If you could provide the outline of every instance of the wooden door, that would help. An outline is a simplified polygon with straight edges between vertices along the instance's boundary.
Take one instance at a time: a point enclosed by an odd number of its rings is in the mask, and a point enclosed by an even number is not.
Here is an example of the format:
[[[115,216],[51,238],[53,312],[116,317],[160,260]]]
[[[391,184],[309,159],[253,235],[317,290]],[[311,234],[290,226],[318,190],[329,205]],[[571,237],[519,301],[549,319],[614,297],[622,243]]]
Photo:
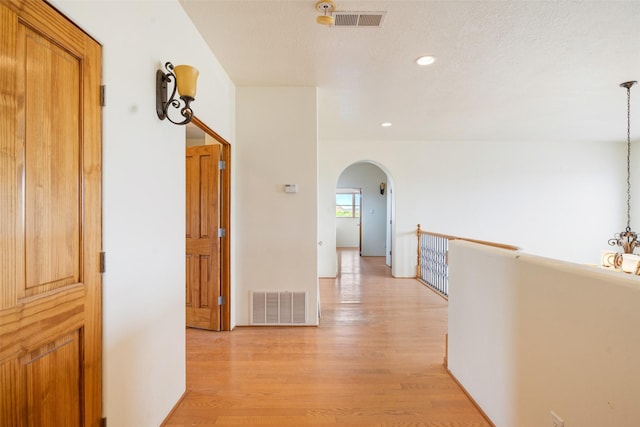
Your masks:
[[[220,239],[218,235],[219,225],[219,173],[220,145],[205,145],[187,148],[186,161],[186,320],[187,326],[217,331],[221,329],[220,324],[221,313],[218,297],[222,295],[220,284]]]
[[[100,264],[101,238],[101,115],[99,103],[101,59],[101,47],[43,1],[0,0],[0,426],[98,426],[102,416],[101,352],[101,281]]]

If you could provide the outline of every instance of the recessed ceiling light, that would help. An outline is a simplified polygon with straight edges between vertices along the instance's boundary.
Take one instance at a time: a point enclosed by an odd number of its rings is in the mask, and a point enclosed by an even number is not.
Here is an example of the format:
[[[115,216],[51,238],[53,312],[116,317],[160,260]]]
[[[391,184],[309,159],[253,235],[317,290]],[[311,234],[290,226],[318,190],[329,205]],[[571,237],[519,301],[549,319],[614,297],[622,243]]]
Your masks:
[[[435,62],[435,58],[432,56],[422,56],[416,59],[416,64],[421,65],[419,66],[424,66],[433,64]]]
[[[381,123],[381,126],[384,127],[391,127],[392,125],[392,123],[388,122],[385,122]]]

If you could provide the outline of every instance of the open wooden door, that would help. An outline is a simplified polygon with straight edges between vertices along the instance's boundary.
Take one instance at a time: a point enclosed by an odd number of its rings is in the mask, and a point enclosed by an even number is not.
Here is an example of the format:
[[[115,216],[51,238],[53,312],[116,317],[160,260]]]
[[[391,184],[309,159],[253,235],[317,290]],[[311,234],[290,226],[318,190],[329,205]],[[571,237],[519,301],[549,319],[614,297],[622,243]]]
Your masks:
[[[219,175],[220,145],[204,145],[195,147],[188,147],[186,153],[186,296],[186,326],[217,331],[221,330],[221,306],[223,302],[218,298],[223,295],[221,291],[220,258],[220,238],[219,233],[220,215],[220,194]]]
[[[101,47],[43,1],[0,0],[0,426],[98,426],[102,416],[101,347],[101,132],[100,91]]]

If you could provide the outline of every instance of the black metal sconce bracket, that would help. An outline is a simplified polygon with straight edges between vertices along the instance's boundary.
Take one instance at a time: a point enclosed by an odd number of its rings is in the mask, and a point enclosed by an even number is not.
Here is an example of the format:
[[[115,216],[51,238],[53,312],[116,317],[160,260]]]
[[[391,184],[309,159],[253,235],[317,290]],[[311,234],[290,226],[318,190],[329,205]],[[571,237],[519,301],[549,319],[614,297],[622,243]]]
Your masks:
[[[189,104],[195,99],[184,95],[176,99],[177,83],[176,77],[173,72],[174,66],[170,61],[165,64],[166,73],[159,69],[156,73],[156,111],[160,120],[168,119],[171,122],[178,125],[184,125],[190,122],[193,117],[193,112]],[[179,111],[184,120],[180,122],[175,121],[169,116],[168,111],[170,106],[180,110],[181,104],[180,99],[184,103],[184,107]],[[171,97],[167,100],[167,91],[168,83],[173,83]]]

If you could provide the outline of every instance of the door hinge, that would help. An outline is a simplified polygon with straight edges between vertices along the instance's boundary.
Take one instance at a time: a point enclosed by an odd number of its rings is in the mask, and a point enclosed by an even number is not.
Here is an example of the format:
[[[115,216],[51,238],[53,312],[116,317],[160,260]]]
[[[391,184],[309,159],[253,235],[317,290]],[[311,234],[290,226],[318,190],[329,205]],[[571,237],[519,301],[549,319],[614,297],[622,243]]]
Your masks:
[[[225,304],[225,297],[223,296],[218,296],[218,305],[220,306]]]
[[[219,228],[218,231],[218,237],[226,237],[226,229],[224,228]]]
[[[218,163],[218,166],[219,170],[225,170],[226,168],[226,161],[222,160],[221,159]]]
[[[105,273],[106,269],[105,258],[105,252],[100,252],[99,259],[99,272],[101,273]]]
[[[107,419],[108,418],[104,417],[101,419],[101,423],[100,426],[103,427],[107,427]]]
[[[101,85],[100,88],[100,106],[102,107],[106,106],[106,87],[105,85]]]

